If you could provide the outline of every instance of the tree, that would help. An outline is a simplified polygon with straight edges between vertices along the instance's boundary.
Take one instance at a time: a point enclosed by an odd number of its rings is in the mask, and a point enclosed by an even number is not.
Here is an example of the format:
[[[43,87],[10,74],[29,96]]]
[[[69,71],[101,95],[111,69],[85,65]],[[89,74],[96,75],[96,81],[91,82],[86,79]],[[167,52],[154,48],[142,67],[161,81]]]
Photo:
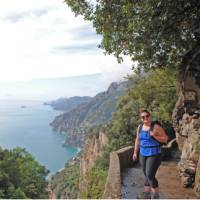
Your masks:
[[[20,148],[16,148],[12,150],[4,150],[0,148],[0,198],[10,198],[14,199],[31,198],[33,199],[38,198],[48,198],[47,185],[46,177],[48,173],[48,171],[45,167],[40,165],[34,158],[31,154],[30,154],[24,149]]]
[[[103,38],[100,46],[109,54],[113,54],[120,60],[122,55],[127,55],[131,57],[133,61],[137,61],[140,69],[142,68],[147,69],[159,67],[174,67],[176,66],[185,67],[180,64],[186,53],[196,47],[196,46],[200,41],[200,0],[175,0],[123,0],[97,0],[95,5],[86,0],[65,0],[65,1],[76,15],[83,15],[86,20],[92,21],[97,33],[102,35]]]

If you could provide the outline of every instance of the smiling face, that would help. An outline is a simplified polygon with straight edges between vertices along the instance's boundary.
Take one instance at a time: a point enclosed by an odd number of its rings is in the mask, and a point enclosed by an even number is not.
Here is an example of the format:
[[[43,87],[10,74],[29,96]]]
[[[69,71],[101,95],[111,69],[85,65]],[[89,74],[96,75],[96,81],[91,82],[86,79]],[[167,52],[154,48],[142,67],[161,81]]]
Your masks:
[[[151,117],[149,112],[143,111],[145,112],[141,112],[140,117],[143,123],[145,124],[149,124],[151,121]]]

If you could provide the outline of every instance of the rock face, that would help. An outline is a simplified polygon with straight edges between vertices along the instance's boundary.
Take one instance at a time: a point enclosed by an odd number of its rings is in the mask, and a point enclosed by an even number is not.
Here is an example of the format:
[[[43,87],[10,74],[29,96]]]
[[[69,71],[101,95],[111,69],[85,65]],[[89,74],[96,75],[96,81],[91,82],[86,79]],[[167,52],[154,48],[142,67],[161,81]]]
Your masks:
[[[108,139],[105,133],[100,131],[99,136],[98,138],[94,137],[92,137],[92,139],[87,140],[86,144],[85,145],[84,151],[81,156],[80,163],[80,175],[83,176],[87,171],[89,169],[93,166],[96,160],[101,154],[102,149],[108,144]]]
[[[112,117],[112,113],[116,110],[116,106],[118,98],[126,92],[130,85],[128,81],[124,82],[118,83],[112,83],[106,92],[99,93],[94,97],[88,103],[84,103],[78,106],[72,110],[61,115],[57,116],[51,124],[55,130],[61,132],[66,133],[66,139],[65,144],[73,146],[79,146],[79,147],[83,144],[84,138],[86,131],[86,129],[91,128],[97,125],[105,123]]]
[[[200,58],[200,54],[198,49],[194,49],[187,54],[183,60],[182,66],[180,74],[180,82],[179,98],[176,104],[175,108],[173,112],[173,125],[176,132],[176,136],[179,149],[182,151],[181,159],[179,165],[181,178],[183,186],[187,186],[193,187],[200,198],[200,175],[199,171],[200,167],[200,163],[199,159],[200,153]]]
[[[87,186],[87,182],[85,179],[85,175],[88,170],[94,166],[95,162],[99,156],[101,156],[103,148],[108,144],[108,139],[105,133],[101,131],[100,130],[99,135],[97,139],[94,135],[92,138],[87,140],[85,144],[84,150],[81,155],[80,162],[80,176],[81,178],[79,184],[79,192],[82,194]]]
[[[181,159],[181,160],[178,165],[180,170],[181,182],[184,188],[185,187],[193,187],[194,185],[195,175],[196,171],[196,167],[197,165],[191,160],[187,160]]]

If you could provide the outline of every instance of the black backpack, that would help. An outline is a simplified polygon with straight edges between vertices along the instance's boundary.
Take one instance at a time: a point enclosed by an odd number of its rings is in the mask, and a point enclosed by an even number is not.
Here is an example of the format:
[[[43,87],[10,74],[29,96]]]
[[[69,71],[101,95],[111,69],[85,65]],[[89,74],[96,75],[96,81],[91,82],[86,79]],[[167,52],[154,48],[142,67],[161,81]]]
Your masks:
[[[167,144],[171,142],[169,141],[173,141],[171,140],[175,141],[176,138],[174,129],[173,128],[169,123],[163,124],[162,125],[159,121],[155,120],[157,121],[152,121],[151,124],[150,131],[153,131],[154,127],[155,124],[156,126],[156,124],[162,127],[165,131],[168,136],[169,140],[168,138]],[[153,139],[157,141],[160,145],[161,146],[166,145],[166,144],[161,142],[157,140],[152,136],[151,135],[152,139]],[[139,133],[141,129],[143,125],[144,124],[140,124],[139,127]]]

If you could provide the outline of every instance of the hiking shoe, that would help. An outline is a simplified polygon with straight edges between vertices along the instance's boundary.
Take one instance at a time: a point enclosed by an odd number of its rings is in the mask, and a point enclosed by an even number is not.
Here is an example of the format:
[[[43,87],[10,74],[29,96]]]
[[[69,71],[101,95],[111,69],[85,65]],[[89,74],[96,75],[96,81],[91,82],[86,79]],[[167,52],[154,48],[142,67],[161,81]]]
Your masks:
[[[137,199],[151,199],[151,193],[149,192],[143,192],[139,194],[138,194],[136,198]]]
[[[151,198],[152,199],[159,199],[160,198],[159,193],[155,192],[157,193],[152,193]]]

